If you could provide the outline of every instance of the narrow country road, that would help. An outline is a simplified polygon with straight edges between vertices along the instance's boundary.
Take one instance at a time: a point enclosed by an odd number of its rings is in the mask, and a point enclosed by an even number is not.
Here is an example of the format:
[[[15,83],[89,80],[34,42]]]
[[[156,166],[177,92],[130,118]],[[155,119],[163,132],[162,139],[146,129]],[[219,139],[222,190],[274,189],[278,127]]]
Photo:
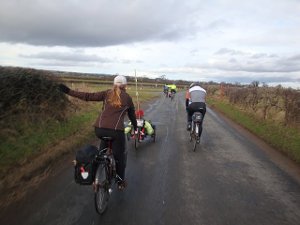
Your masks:
[[[180,225],[184,224],[203,225],[298,225],[300,221],[300,171],[299,167],[291,171],[287,167],[283,167],[270,157],[262,145],[238,130],[227,121],[208,108],[205,118],[203,134],[200,145],[194,153],[186,129],[186,118],[183,93],[178,93],[173,101],[162,96],[151,103],[145,111],[145,117],[152,120],[157,126],[157,142],[145,141],[135,150],[132,141],[128,142],[128,157],[126,174],[128,182],[128,188],[123,192],[114,189],[109,204],[109,208],[101,217],[95,211],[91,186],[80,186],[73,181],[73,169],[70,163],[71,159],[57,167],[57,171],[37,188],[32,190],[24,200],[0,212],[0,224],[19,225],[97,225]]]

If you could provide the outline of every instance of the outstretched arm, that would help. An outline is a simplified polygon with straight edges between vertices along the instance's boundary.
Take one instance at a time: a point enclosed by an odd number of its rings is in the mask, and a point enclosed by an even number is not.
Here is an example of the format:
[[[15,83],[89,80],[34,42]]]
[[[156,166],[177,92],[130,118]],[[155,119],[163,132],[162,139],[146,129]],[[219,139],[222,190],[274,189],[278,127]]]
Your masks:
[[[59,84],[59,90],[66,94],[70,95],[70,96],[74,97],[87,101],[104,101],[107,92],[105,91],[100,92],[92,93],[83,92],[75,91],[71,89],[65,85],[63,84]]]
[[[60,91],[66,94],[68,94],[70,90],[71,89],[66,86],[67,85],[62,84],[58,84],[60,85],[58,87]]]

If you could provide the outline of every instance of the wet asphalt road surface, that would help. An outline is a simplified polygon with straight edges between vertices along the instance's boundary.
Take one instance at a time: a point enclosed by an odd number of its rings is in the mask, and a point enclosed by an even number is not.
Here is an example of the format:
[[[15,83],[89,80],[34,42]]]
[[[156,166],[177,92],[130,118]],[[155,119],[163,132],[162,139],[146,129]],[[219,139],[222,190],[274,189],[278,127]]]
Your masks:
[[[88,225],[100,224],[105,225],[179,225],[183,224],[202,225],[251,225],[255,224],[264,225],[300,225],[300,169],[291,173],[273,161],[260,145],[250,139],[208,108],[205,118],[204,128],[200,144],[194,153],[186,129],[186,117],[183,93],[178,93],[173,101],[162,96],[157,100],[151,103],[145,111],[145,117],[152,120],[157,128],[157,136],[155,144],[150,140],[141,143],[135,151],[132,140],[127,143],[128,156],[126,174],[128,185],[125,191],[121,192],[114,188],[107,211],[101,216],[96,213],[93,200],[93,192],[91,186],[80,186],[73,181],[73,169],[71,165],[72,157],[62,165],[58,166],[56,172],[39,186],[31,191],[23,201],[19,202],[0,212],[0,224],[19,225],[69,225],[73,224]]]

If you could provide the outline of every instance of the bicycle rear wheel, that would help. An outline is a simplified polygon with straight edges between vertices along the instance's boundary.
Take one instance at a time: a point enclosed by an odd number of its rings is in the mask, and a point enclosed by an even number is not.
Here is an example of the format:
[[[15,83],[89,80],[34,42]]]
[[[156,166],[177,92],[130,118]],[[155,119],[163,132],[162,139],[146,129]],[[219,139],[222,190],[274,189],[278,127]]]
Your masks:
[[[134,144],[136,151],[138,149],[138,145],[139,141],[138,142],[139,136],[137,133],[135,136]]]
[[[195,153],[196,150],[197,142],[198,141],[194,140],[193,146],[193,150]]]
[[[201,143],[200,142],[199,131],[200,133],[200,128],[198,123],[195,123],[194,136],[193,151],[195,151],[197,146],[197,144]]]
[[[106,166],[104,163],[100,163],[98,166],[96,175],[95,180],[96,189],[95,191],[94,198],[95,206],[96,210],[100,215],[104,213],[108,205],[109,197],[109,182],[107,179],[107,173]]]
[[[194,132],[194,124],[192,121],[189,128],[191,128],[189,130],[190,138],[190,142],[194,141],[193,140]]]

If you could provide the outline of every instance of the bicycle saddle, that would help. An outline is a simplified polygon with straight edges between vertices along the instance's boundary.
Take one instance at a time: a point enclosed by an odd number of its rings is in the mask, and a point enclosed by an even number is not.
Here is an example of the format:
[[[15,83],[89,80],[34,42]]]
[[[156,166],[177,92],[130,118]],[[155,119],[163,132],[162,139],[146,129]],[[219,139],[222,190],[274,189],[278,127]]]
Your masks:
[[[108,137],[104,136],[99,138],[102,139],[104,141],[112,141],[113,139],[113,137]]]

